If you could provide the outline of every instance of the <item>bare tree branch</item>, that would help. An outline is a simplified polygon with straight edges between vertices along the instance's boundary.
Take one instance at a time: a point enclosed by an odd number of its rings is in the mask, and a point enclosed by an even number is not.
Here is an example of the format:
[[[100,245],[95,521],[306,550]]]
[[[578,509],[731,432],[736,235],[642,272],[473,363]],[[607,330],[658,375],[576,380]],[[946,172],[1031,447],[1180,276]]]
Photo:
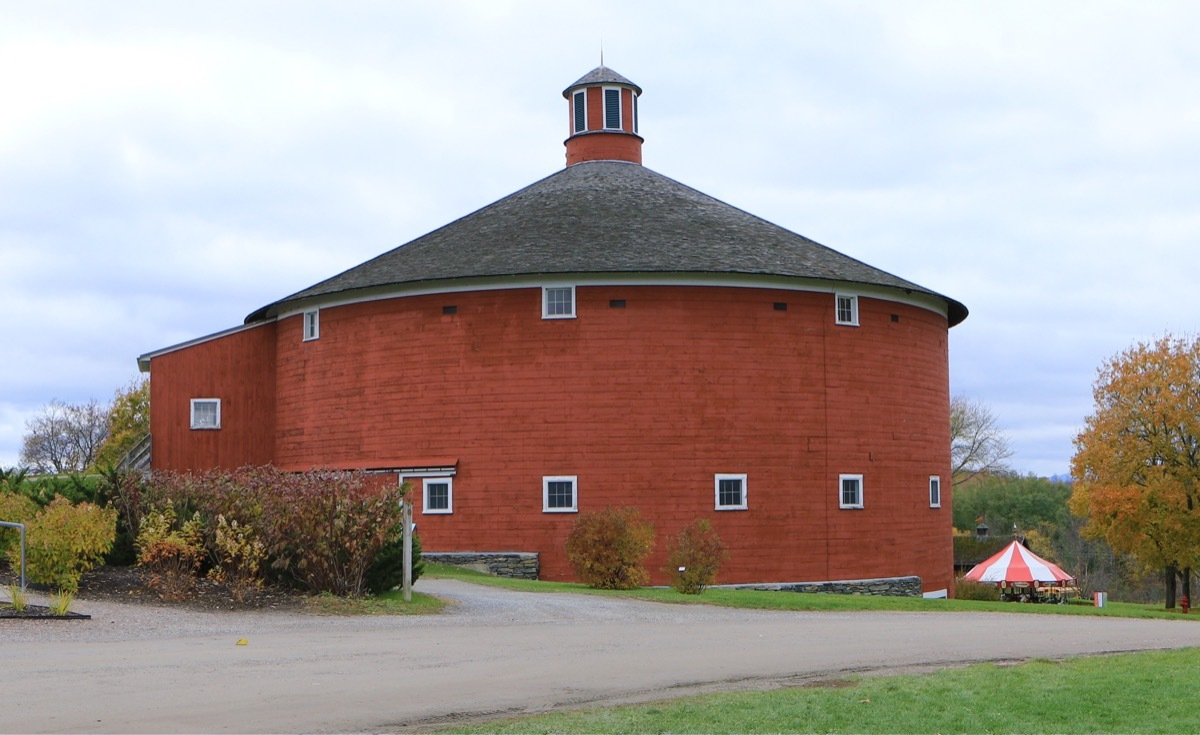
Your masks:
[[[22,465],[39,472],[63,473],[84,471],[92,464],[108,433],[108,409],[94,400],[78,405],[66,404],[56,398],[42,408],[40,412],[26,422],[27,431],[19,457]]]
[[[961,396],[956,396],[951,400],[952,474],[952,484],[959,485],[984,472],[994,473],[1008,471],[1006,460],[1013,455],[1007,439],[988,407],[980,402],[971,400]]]

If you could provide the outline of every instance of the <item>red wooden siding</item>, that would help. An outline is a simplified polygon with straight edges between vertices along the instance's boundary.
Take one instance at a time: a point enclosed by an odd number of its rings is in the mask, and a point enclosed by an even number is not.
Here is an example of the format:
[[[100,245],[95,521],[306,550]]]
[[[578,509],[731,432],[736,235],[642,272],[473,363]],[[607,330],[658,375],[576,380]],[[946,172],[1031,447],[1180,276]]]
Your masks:
[[[271,463],[274,451],[275,383],[275,324],[271,323],[154,357],[150,360],[151,392],[152,464],[155,469],[180,470],[204,469],[219,466],[230,468]],[[190,425],[190,401],[195,398],[217,398],[221,400],[221,428],[217,430],[191,430]]]
[[[281,466],[372,463],[391,457],[459,458],[452,515],[419,515],[421,539],[428,551],[517,550],[541,552],[545,579],[570,578],[561,547],[575,515],[542,513],[542,476],[578,475],[580,511],[611,504],[636,505],[656,526],[660,545],[650,563],[657,582],[664,582],[665,539],[696,517],[710,517],[732,551],[721,581],[802,581],[919,574],[931,590],[951,583],[947,337],[946,319],[915,307],[860,297],[860,327],[835,326],[833,295],[769,290],[701,287],[580,287],[576,319],[542,320],[539,288],[410,297],[322,309],[320,340],[302,342],[300,316],[279,321],[275,462]],[[714,511],[713,475],[719,473],[747,473],[749,511]],[[844,472],[864,475],[865,509],[838,509],[838,476]],[[943,478],[943,508],[928,508],[928,476]],[[610,308],[609,299],[625,299],[626,308]],[[444,305],[457,305],[457,314],[443,315]]]

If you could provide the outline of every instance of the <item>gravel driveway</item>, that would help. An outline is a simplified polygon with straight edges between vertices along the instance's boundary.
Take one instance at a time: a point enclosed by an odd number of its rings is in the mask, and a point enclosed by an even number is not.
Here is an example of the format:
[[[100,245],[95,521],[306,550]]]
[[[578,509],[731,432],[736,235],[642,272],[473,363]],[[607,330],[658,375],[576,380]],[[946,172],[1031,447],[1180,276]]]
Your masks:
[[[445,580],[420,580],[417,589],[457,601],[451,612],[442,616],[341,618],[282,612],[200,612],[79,600],[73,609],[93,616],[90,621],[0,621],[5,732],[363,732],[430,729],[447,723],[584,705],[634,702],[716,690],[766,688],[861,672],[935,668],[977,661],[1200,646],[1200,625],[1192,622],[987,613],[833,613],[750,611],[702,606],[682,606],[579,595],[521,593]]]

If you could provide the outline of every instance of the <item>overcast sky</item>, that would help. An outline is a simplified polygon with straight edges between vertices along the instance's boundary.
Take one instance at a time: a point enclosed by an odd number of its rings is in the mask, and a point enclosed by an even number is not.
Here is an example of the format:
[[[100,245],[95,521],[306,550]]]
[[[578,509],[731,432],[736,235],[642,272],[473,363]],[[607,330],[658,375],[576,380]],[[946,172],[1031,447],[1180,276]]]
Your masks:
[[[966,303],[972,315],[951,332],[951,389],[989,405],[1015,445],[1014,469],[1044,476],[1068,471],[1073,438],[1092,409],[1091,386],[1100,362],[1141,340],[1200,332],[1200,2],[497,2],[0,2],[0,308],[4,325],[0,380],[0,468],[16,465],[26,420],[50,400],[106,400],[137,376],[137,355],[237,325],[251,312],[490,203],[563,167],[567,112],[561,91],[600,62],[640,85],[644,163],[647,167],[854,257]]]

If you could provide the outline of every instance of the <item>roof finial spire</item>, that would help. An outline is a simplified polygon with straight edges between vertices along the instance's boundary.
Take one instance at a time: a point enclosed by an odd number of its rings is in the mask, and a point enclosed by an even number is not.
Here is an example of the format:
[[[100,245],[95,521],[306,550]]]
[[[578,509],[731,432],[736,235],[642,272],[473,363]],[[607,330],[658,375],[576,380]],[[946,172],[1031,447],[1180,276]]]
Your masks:
[[[601,39],[600,44],[600,67],[604,69],[604,58],[603,39]]]

